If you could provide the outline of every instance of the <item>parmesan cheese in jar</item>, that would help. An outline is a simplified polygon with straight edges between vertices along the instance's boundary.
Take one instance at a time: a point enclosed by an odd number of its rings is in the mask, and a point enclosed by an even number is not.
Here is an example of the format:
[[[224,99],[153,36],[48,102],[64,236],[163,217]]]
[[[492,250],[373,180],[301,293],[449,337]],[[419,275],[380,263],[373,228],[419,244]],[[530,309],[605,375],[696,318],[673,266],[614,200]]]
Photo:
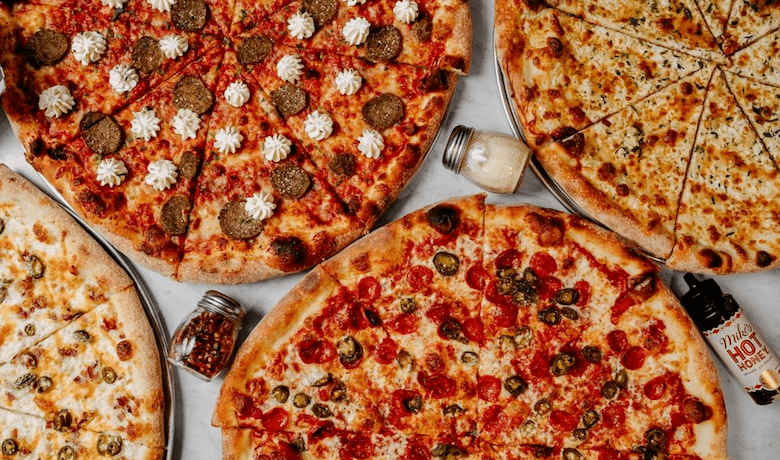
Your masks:
[[[442,160],[445,167],[450,170],[465,177],[486,191],[502,194],[508,194],[515,193],[519,187],[532,152],[529,147],[519,139],[506,134],[488,131],[477,131],[473,128],[462,126],[456,126],[453,130],[448,141]]]

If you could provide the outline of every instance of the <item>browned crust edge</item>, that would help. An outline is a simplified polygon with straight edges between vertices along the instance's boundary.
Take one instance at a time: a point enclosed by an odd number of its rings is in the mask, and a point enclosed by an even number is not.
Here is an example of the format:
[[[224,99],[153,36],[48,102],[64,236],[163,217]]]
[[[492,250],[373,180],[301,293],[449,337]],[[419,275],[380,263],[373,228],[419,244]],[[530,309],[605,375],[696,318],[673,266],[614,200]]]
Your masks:
[[[301,321],[323,306],[317,300],[325,298],[338,287],[337,283],[318,265],[308,274],[285,296],[275,306],[252,331],[237,353],[220,390],[212,420],[212,426],[227,426],[234,419],[232,397],[242,391],[247,377],[257,367],[273,356],[280,342],[299,329]]]
[[[468,74],[471,66],[472,56],[473,26],[469,3],[463,1],[459,1],[459,6],[454,13],[452,34],[450,42],[451,48],[455,51],[457,55],[463,57],[465,63],[462,72],[455,69],[449,69],[461,74]]]
[[[222,460],[252,460],[253,448],[251,440],[251,434],[249,429],[233,428],[222,428]]]
[[[613,202],[566,162],[567,155],[565,150],[559,142],[548,146],[536,152],[536,157],[543,166],[563,189],[570,196],[579,204],[588,215],[597,216],[601,224],[635,242],[645,250],[654,256],[664,259],[671,254],[675,239],[673,234],[654,232],[646,230],[635,216]]]

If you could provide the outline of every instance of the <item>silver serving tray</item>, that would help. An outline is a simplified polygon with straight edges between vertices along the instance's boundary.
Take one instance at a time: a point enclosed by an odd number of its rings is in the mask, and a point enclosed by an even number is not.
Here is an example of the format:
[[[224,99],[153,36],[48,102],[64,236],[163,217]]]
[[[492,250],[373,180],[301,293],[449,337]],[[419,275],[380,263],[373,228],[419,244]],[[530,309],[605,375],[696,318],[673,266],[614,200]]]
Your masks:
[[[530,167],[538,178],[565,208],[570,212],[586,219],[608,230],[612,231],[611,229],[589,214],[567,193],[557,181],[548,174],[534,154],[530,161]],[[495,43],[496,35],[494,28],[493,60],[498,87],[503,108],[510,125],[513,134],[521,139],[525,140],[512,98],[511,99],[512,90],[504,76],[501,68]],[[664,264],[665,260],[654,255],[642,249],[645,256],[658,263]]]
[[[148,289],[137,271],[127,258],[84,222],[66,203],[64,199],[60,194],[42,175],[38,174],[49,190],[48,195],[68,213],[91,237],[95,239],[114,260],[132,279],[137,293],[153,330],[157,347],[160,354],[160,360],[165,407],[164,415],[165,427],[165,460],[172,460],[173,456],[174,436],[176,407],[175,384],[172,370],[167,360],[168,350],[168,336],[158,308]]]

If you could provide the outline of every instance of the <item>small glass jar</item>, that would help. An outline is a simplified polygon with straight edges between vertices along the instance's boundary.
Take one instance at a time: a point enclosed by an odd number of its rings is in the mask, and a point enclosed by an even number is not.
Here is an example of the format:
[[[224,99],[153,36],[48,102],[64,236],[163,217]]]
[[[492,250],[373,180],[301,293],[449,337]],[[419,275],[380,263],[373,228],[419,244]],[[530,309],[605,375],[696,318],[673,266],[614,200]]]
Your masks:
[[[205,381],[209,381],[216,376],[227,366],[235,348],[237,336],[241,328],[245,310],[237,301],[217,291],[209,290],[198,303],[197,307],[178,327],[171,340],[167,357],[168,361]]]
[[[530,148],[521,140],[511,135],[488,131],[477,131],[473,128],[460,125],[454,128],[451,133],[442,158],[443,165],[448,169],[467,178],[472,182],[487,191],[502,194],[508,194],[515,193],[519,187],[532,152]]]

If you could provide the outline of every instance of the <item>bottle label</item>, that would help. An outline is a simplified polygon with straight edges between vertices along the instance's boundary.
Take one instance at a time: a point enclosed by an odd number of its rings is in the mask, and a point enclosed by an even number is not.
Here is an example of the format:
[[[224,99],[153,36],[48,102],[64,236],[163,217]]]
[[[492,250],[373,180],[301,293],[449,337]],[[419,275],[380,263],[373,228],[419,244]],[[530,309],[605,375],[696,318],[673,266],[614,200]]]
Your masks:
[[[718,354],[723,362],[749,392],[760,390],[774,391],[780,389],[780,357],[771,350],[768,344],[740,309],[732,318],[712,330],[704,331],[704,335]],[[780,390],[774,400],[780,398]]]

